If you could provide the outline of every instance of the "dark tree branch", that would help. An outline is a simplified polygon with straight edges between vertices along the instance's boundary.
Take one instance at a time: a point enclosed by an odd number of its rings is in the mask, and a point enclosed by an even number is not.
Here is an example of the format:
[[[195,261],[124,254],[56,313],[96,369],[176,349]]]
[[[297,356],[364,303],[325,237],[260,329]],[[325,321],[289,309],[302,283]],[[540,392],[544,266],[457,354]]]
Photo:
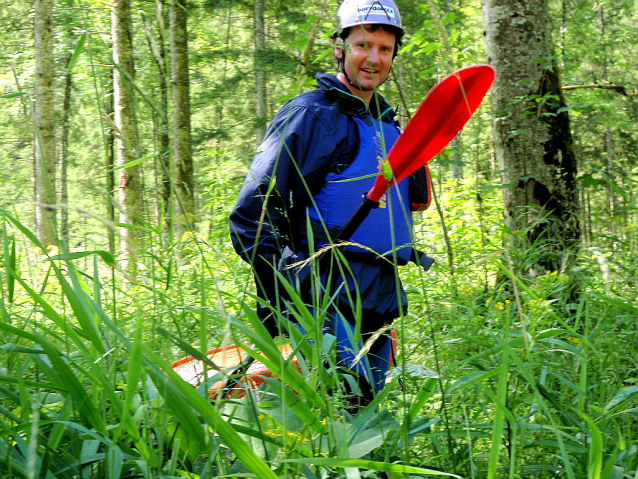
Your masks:
[[[638,93],[628,93],[625,86],[620,85],[608,84],[590,84],[588,85],[579,85],[563,86],[562,89],[566,91],[578,89],[592,89],[596,88],[601,89],[612,90],[624,96],[630,97],[634,97],[638,96]]]

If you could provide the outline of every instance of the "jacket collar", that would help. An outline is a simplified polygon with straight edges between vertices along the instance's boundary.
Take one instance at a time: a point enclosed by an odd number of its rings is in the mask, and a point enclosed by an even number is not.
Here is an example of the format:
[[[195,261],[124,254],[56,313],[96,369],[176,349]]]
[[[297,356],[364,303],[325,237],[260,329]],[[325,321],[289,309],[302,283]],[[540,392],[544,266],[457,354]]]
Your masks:
[[[339,108],[344,114],[357,116],[363,118],[369,115],[374,118],[389,122],[393,121],[395,114],[393,110],[380,94],[375,93],[376,99],[373,97],[369,106],[360,98],[352,94],[347,88],[335,75],[327,73],[317,73],[316,78],[318,88],[325,93],[329,100]]]

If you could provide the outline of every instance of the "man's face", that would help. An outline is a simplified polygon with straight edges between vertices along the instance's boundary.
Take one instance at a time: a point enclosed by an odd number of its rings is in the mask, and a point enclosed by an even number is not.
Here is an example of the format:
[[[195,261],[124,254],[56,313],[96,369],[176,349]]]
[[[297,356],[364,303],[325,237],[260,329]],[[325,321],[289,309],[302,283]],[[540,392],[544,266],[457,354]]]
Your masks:
[[[388,32],[381,28],[370,32],[369,28],[353,27],[344,45],[345,58],[344,65],[348,76],[353,83],[365,90],[371,90],[382,84],[386,79],[392,64],[396,38],[394,34]],[[336,51],[335,55],[343,55],[342,51]]]

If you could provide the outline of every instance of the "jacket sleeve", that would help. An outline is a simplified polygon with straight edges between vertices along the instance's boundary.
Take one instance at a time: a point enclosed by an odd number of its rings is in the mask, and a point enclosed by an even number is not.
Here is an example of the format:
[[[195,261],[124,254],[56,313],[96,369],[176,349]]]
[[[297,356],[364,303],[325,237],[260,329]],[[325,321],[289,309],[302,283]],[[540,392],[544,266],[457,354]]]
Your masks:
[[[295,105],[294,98],[282,108],[271,123],[241,189],[236,203],[229,217],[230,236],[235,251],[247,262],[253,266],[259,296],[272,302],[277,295],[274,273],[285,248],[293,249],[296,218],[301,218],[310,198],[322,185],[335,151],[334,126],[323,120],[311,109],[304,105]]]

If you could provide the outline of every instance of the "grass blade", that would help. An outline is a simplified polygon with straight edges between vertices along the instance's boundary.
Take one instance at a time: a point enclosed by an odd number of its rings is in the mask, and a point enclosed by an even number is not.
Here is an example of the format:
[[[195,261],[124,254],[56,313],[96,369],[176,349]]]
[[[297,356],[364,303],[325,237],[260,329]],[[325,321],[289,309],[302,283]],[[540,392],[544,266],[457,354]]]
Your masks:
[[[381,471],[402,474],[411,474],[434,475],[458,478],[462,479],[461,476],[440,471],[411,466],[407,466],[382,462],[358,459],[338,458],[299,458],[297,459],[289,459],[281,461],[283,462],[305,464],[328,467],[347,468],[352,468]]]

